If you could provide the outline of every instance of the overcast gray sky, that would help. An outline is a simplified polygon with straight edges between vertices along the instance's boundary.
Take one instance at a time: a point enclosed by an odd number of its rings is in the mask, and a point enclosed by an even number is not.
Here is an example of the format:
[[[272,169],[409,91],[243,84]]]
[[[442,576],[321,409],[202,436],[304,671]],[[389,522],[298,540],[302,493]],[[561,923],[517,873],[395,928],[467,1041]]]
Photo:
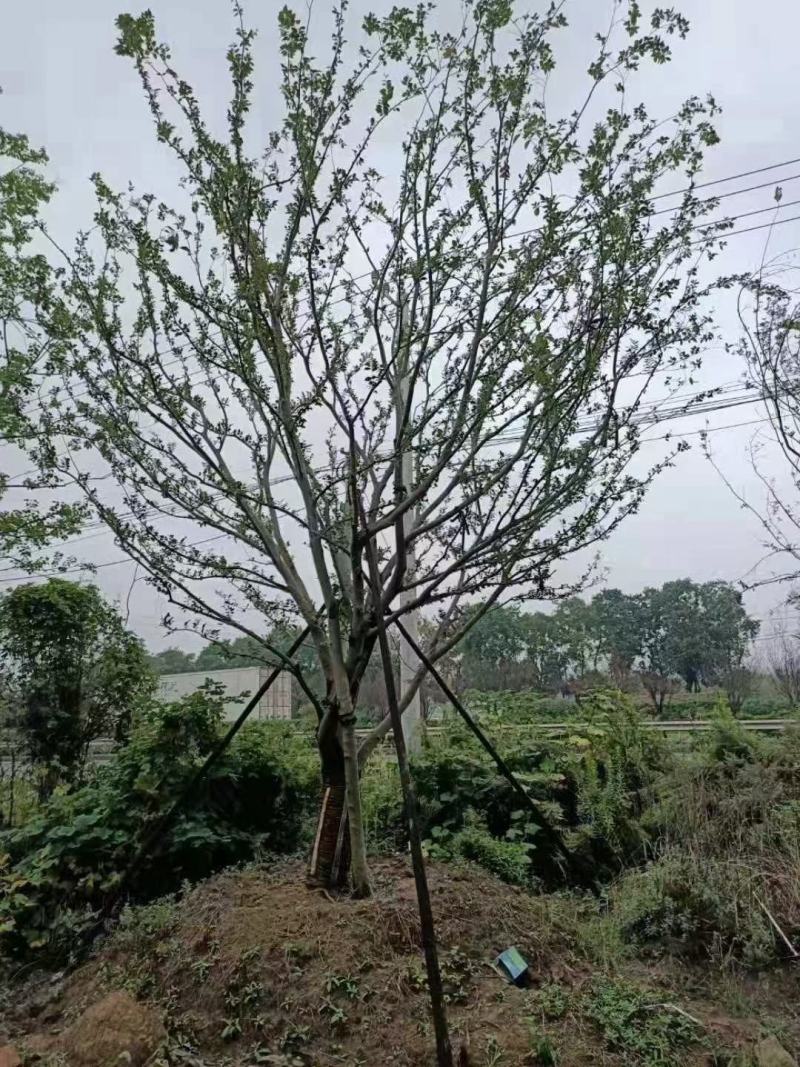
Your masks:
[[[114,55],[114,17],[122,8],[113,0],[31,0],[26,5],[4,1],[0,14],[0,125],[46,146],[60,191],[51,223],[65,238],[90,219],[92,207],[88,176],[98,169],[117,187],[132,180],[140,189],[166,193],[175,174],[172,162],[152,136],[150,118],[130,63]],[[722,143],[713,152],[702,180],[712,180],[800,156],[800,107],[797,102],[797,43],[800,38],[800,4],[792,0],[690,0],[678,5],[693,24],[689,40],[677,45],[674,63],[645,73],[636,87],[654,114],[668,114],[682,96],[712,92],[723,109],[718,125]],[[632,591],[679,577],[738,579],[763,555],[758,522],[741,508],[699,450],[699,437],[687,437],[693,449],[653,487],[639,514],[628,520],[603,549],[608,583]],[[203,102],[222,113],[227,95],[225,53],[233,25],[227,0],[149,0],[163,36],[173,44],[177,65],[195,82]],[[273,26],[283,0],[261,0],[247,4],[249,17],[260,31],[256,121],[268,128],[275,114],[277,76]],[[711,439],[718,462],[748,499],[762,499],[746,457],[747,444],[760,423],[714,432]],[[581,65],[597,19],[607,22],[607,0],[572,0],[565,6],[573,28],[565,33],[561,84],[568,85],[571,67]],[[159,621],[163,605],[141,581],[130,595],[130,623],[154,648],[164,643]],[[764,416],[759,404],[693,417],[650,431],[649,436],[749,423]],[[716,262],[720,273],[752,271],[763,257],[768,230],[731,238],[727,252]],[[748,607],[770,627],[784,628],[796,614],[780,606],[788,590],[769,587],[747,594]],[[702,383],[735,383],[743,369],[721,347],[709,353]],[[126,564],[99,569],[96,581],[109,596],[126,600],[134,569]],[[778,226],[769,236],[768,256],[790,254],[800,243],[800,221]],[[800,171],[799,163],[766,175],[719,187],[722,192],[771,178],[784,185],[784,202],[800,198],[800,182],[780,181]],[[84,558],[103,563],[120,558],[108,534],[75,545]],[[771,188],[727,199],[724,214],[754,211],[772,203]],[[722,296],[716,309],[725,340],[736,340],[731,298]],[[351,15],[388,9],[390,3],[352,0]],[[0,468],[14,473],[25,466],[24,459],[10,453],[0,458]],[[769,217],[759,215],[738,225],[757,225]],[[790,207],[781,212],[785,218],[800,212]],[[787,481],[776,461],[775,478]],[[317,11],[324,14],[328,6],[318,0]],[[452,9],[442,4],[440,18]]]

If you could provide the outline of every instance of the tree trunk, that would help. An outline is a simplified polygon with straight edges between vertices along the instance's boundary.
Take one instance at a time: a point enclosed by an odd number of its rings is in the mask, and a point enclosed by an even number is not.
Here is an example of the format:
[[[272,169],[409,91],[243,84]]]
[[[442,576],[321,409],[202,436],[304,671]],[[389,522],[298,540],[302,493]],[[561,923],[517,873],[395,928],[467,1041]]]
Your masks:
[[[345,804],[346,784],[344,758],[336,727],[338,717],[335,701],[328,699],[326,711],[316,733],[322,768],[323,790],[316,831],[308,869],[308,879],[311,884],[328,888],[338,887],[346,881],[349,868],[349,842]]]
[[[348,719],[340,724],[340,735],[344,757],[346,788],[345,794],[350,846],[352,888],[355,896],[360,897],[370,896],[371,891],[366,853],[366,847],[361,804],[357,742],[355,732],[355,716],[351,714]]]
[[[358,760],[354,714],[339,718],[337,704],[331,703],[318,731],[317,739],[323,770],[323,793],[308,871],[308,879],[311,884],[334,888],[344,885],[350,872],[355,896],[368,896],[370,889],[360,798]]]
[[[343,764],[340,772],[331,776],[323,784],[323,792],[308,872],[308,881],[313,885],[328,888],[335,888],[345,884],[349,872],[350,854],[345,798],[346,790]]]

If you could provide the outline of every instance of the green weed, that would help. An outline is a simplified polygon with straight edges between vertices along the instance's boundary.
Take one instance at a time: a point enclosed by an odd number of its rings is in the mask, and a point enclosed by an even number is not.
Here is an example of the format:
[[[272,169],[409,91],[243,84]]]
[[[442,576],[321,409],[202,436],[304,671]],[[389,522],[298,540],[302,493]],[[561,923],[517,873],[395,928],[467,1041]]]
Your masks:
[[[647,1067],[678,1067],[685,1062],[685,1051],[700,1037],[696,1024],[675,1009],[656,1000],[652,994],[628,982],[605,980],[594,982],[585,1004],[586,1014],[597,1024],[609,1046],[633,1058],[634,1063]]]
[[[531,995],[535,1008],[545,1019],[552,1020],[560,1019],[566,1014],[569,1004],[569,995],[565,987],[556,982],[545,982]]]

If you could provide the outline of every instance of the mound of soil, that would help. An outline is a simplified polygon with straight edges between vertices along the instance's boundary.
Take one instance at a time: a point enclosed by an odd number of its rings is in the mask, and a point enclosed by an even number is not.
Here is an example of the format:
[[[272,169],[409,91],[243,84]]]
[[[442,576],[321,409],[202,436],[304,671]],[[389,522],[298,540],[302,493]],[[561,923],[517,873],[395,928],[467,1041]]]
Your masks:
[[[117,1063],[241,1067],[264,1063],[289,1067],[332,1067],[389,1064],[404,1067],[433,1064],[433,1044],[412,874],[403,858],[373,864],[374,897],[359,901],[306,888],[302,864],[228,872],[209,880],[175,901],[132,909],[98,955],[73,975],[28,1019],[18,1015],[11,1034],[16,1048],[38,1057],[33,1062],[99,1067]],[[592,969],[575,946],[568,913],[581,905],[559,898],[533,897],[474,869],[431,864],[429,873],[456,1063],[510,1067],[547,1062],[547,1043],[557,1047],[561,1065],[643,1063],[603,1043],[603,1036],[579,1007],[583,989],[592,979]],[[492,965],[497,954],[515,945],[530,964],[531,986],[520,990],[503,979]],[[707,1040],[681,1052],[681,1064],[711,1063]],[[565,991],[564,1004],[550,1012],[539,993],[556,985]],[[725,1036],[738,1045],[758,1037],[741,1026]]]

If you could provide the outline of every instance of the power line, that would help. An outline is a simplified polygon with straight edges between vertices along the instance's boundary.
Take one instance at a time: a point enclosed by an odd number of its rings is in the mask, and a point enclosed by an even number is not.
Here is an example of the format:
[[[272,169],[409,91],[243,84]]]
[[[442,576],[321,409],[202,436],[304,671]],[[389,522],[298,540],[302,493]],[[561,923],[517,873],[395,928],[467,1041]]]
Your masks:
[[[800,156],[789,160],[742,172],[706,182],[692,184],[684,188],[665,193],[655,195],[648,198],[651,202],[657,200],[678,195],[698,189],[706,188],[753,175],[763,173],[796,163],[800,162]]]
[[[773,640],[784,637],[800,637],[800,631],[796,630],[784,630],[780,631],[775,631],[771,633],[757,636],[751,639],[752,643],[763,641]]]
[[[725,223],[734,222],[741,218],[747,217],[748,214],[753,214],[753,212],[739,213],[709,222],[704,222],[695,224],[688,228],[689,231],[699,231],[711,228]],[[528,229],[515,231],[507,235],[508,239],[526,236],[546,229],[546,226],[537,226]],[[750,232],[746,230],[741,231],[721,232],[719,235],[720,239],[726,238],[733,235],[737,232]],[[678,210],[678,208],[670,208],[657,212],[653,212],[651,217],[670,211]],[[770,206],[778,209],[782,206],[781,202],[777,202]],[[706,202],[719,198],[712,197],[700,202]],[[696,241],[695,244],[703,243],[703,241]],[[769,208],[761,210],[771,210]],[[787,204],[785,206],[791,206]]]
[[[721,239],[726,240],[730,237],[765,229],[788,223],[800,219],[800,215],[784,219],[780,219],[767,223],[738,230],[734,230],[720,235]],[[695,245],[703,243],[705,239],[702,239],[691,243]]]
[[[741,219],[791,206],[796,206],[800,203],[800,199],[797,200],[784,202],[776,202],[764,208],[741,213],[730,217],[730,221],[737,221]],[[727,220],[719,220],[698,226],[699,227],[692,227],[701,230],[719,225],[721,221],[729,221]],[[725,236],[724,231],[721,236]]]
[[[669,433],[647,438],[642,440],[641,444],[678,437],[700,436],[706,434],[741,428],[753,425],[760,424],[770,421],[767,417],[757,419],[749,420],[718,426],[705,428],[700,430],[686,431],[679,433]]]
[[[768,182],[761,183],[700,199],[699,203],[704,203],[717,202],[724,199],[767,188],[775,188],[776,183],[785,184],[800,178],[800,173],[778,178]],[[654,217],[658,215],[679,210],[677,206],[672,207],[668,207],[652,212],[651,217]]]

